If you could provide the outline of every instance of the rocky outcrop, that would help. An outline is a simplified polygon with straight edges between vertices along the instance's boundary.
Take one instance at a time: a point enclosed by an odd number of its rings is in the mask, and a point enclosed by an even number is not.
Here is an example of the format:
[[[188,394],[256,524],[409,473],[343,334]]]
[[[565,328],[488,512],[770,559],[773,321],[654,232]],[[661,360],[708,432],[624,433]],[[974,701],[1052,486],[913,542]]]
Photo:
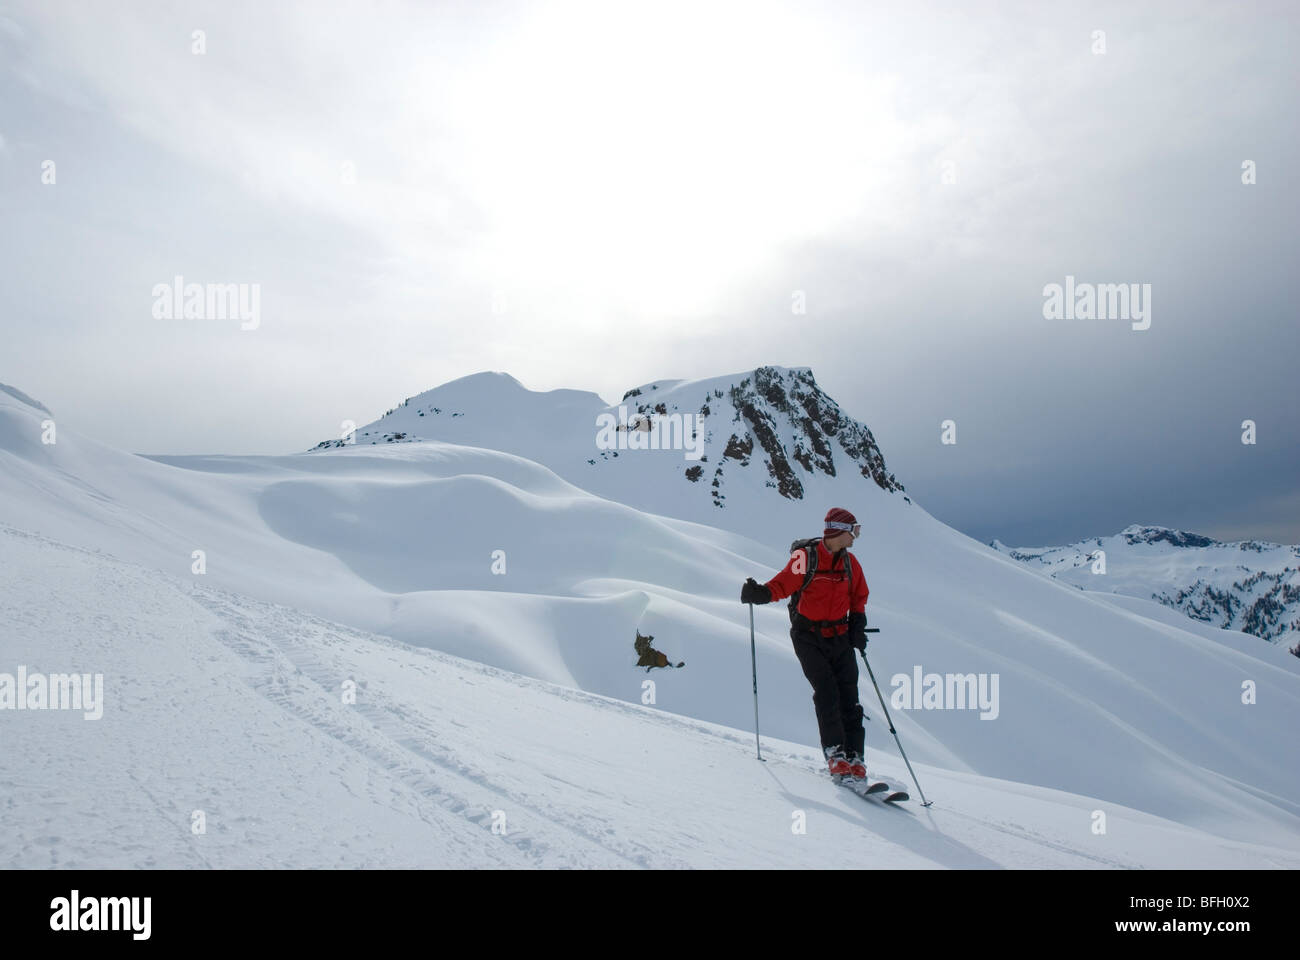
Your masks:
[[[763,366],[731,388],[728,398],[735,412],[735,420],[746,428],[744,439],[733,433],[724,456],[746,464],[755,446],[769,474],[769,482],[784,497],[801,500],[804,491],[795,464],[806,473],[837,477],[835,445],[839,447],[842,465],[855,470],[887,492],[900,492],[905,489],[886,468],[883,455],[867,427],[844,414],[836,403],[819,388],[810,370],[786,370]],[[733,452],[743,452],[739,458]]]

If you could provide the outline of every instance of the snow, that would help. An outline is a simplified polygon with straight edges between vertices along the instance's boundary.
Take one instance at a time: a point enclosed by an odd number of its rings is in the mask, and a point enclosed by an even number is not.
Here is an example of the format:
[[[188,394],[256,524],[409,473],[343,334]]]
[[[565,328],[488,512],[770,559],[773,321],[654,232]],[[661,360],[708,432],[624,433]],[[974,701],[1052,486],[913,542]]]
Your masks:
[[[994,548],[1055,579],[1097,593],[1115,593],[1142,599],[1153,599],[1182,611],[1186,616],[1234,631],[1249,629],[1282,650],[1290,649],[1283,639],[1289,628],[1300,629],[1300,605],[1294,585],[1300,577],[1300,547],[1257,541],[1220,542],[1164,527],[1131,524],[1117,535],[1086,540],[1059,547],[1010,548],[995,540]],[[1105,573],[1095,572],[1093,557],[1099,549],[1105,553]]]
[[[1299,660],[1252,638],[1189,621],[1157,605],[1085,593],[1042,576],[957,532],[851,470],[832,477],[803,472],[804,501],[781,499],[757,471],[729,474],[726,510],[682,496],[681,451],[632,451],[585,474],[600,398],[581,391],[532,392],[502,374],[477,374],[421,395],[450,414],[439,441],[354,446],[279,457],[139,457],[104,447],[60,421],[55,445],[41,443],[43,412],[5,391],[0,404],[0,669],[104,672],[109,701],[103,720],[1,712],[0,780],[9,799],[0,862],[16,866],[514,865],[729,866],[872,864],[906,866],[1295,866],[1300,853],[1300,774],[1292,734],[1300,717]],[[737,596],[744,577],[770,578],[792,539],[816,531],[828,505],[849,506],[865,526],[856,552],[871,585],[869,657],[887,698],[894,674],[998,673],[1000,702],[996,721],[969,710],[890,710],[933,808],[877,809],[820,778],[809,689],[790,648],[784,605],[755,609],[765,765],[754,760],[748,617]],[[911,789],[874,692],[863,675],[869,765]],[[637,670],[632,643],[638,629],[683,670]],[[656,394],[724,388],[714,381],[661,381]],[[209,812],[207,835],[188,832],[193,809]],[[341,703],[340,683],[357,679],[357,704]],[[808,834],[791,834],[794,810],[808,814]],[[511,826],[504,838],[489,829],[498,808]],[[1092,810],[1106,811],[1107,833],[1092,833]],[[1242,680],[1255,683],[1255,703],[1242,704]],[[642,703],[644,681],[655,681],[655,704]],[[193,575],[194,551],[202,551],[207,573]]]
[[[16,388],[0,382],[0,391],[39,411],[49,414],[51,412],[42,404]]]
[[[99,722],[59,713],[3,717],[24,730],[5,739],[0,781],[6,801],[0,865],[9,868],[523,867],[702,868],[765,867],[979,868],[1300,867],[1300,848],[1230,841],[1108,801],[916,764],[933,807],[886,807],[833,786],[820,772],[815,748],[764,737],[765,764],[755,760],[752,734],[648,706],[595,695],[350,629],[295,611],[5,528],[0,531],[0,614],[7,625],[4,659],[52,670],[69,666],[106,673],[107,709]],[[891,759],[874,770],[902,786],[903,765]],[[356,704],[343,703],[342,684],[356,682]],[[1091,830],[1098,809],[1107,816],[1104,835]],[[204,832],[191,828],[201,810]]]

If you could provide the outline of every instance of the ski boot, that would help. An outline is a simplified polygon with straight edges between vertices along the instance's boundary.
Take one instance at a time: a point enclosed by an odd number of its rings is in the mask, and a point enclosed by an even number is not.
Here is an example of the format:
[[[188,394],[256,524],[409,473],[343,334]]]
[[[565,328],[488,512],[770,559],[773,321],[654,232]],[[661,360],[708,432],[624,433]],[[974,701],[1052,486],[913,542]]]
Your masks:
[[[867,778],[867,772],[864,759],[859,754],[855,753],[848,757],[847,762],[850,769],[849,777],[856,781],[865,782]]]
[[[832,778],[838,781],[851,775],[851,767],[841,747],[837,746],[823,748],[827,760],[829,772]]]

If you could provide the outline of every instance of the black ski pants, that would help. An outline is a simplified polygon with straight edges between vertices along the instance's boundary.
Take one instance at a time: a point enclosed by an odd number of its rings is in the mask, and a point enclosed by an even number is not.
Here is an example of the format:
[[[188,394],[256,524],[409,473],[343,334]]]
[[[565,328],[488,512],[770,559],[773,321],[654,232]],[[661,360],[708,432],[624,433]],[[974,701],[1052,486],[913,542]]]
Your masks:
[[[821,637],[819,633],[795,626],[790,630],[794,649],[806,677],[813,688],[813,698],[822,748],[841,746],[848,755],[864,755],[865,732],[863,722],[864,713],[858,698],[858,669],[856,665],[856,652],[847,633],[836,637]]]

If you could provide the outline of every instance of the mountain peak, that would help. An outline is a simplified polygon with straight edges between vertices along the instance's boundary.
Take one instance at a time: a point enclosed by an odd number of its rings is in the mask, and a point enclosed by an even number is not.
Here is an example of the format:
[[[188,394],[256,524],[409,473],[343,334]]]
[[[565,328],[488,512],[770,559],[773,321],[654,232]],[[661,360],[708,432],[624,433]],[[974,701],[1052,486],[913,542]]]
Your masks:
[[[1209,537],[1160,526],[1131,524],[1120,533],[1127,544],[1166,542],[1177,547],[1206,547],[1215,545],[1219,542]]]
[[[859,477],[885,493],[903,492],[904,487],[890,472],[869,428],[849,415],[819,387],[809,367],[762,366],[749,371],[704,379],[659,379],[628,390],[617,404],[609,404],[593,392],[568,389],[530,391],[508,374],[483,372],[454,380],[408,399],[378,420],[357,429],[352,440],[325,440],[316,448],[440,441],[507,452],[538,462],[582,489],[677,517],[717,524],[726,509],[727,523],[741,524],[744,517],[769,514],[774,504],[768,490],[801,507],[804,500],[851,503],[864,495]]]
[[[716,455],[709,492],[714,507],[725,508],[727,478],[738,468],[749,468],[753,460],[766,476],[764,483],[788,500],[803,500],[806,482],[814,477],[837,478],[845,465],[842,459],[838,468],[835,447],[861,475],[888,493],[905,489],[886,468],[883,457],[869,429],[843,411],[817,384],[810,368],[767,365],[746,372],[702,380],[659,381],[628,391],[623,400],[635,400],[635,414],[647,419],[697,413],[711,425],[708,453]],[[685,474],[693,483],[703,479],[704,469],[698,464]]]

